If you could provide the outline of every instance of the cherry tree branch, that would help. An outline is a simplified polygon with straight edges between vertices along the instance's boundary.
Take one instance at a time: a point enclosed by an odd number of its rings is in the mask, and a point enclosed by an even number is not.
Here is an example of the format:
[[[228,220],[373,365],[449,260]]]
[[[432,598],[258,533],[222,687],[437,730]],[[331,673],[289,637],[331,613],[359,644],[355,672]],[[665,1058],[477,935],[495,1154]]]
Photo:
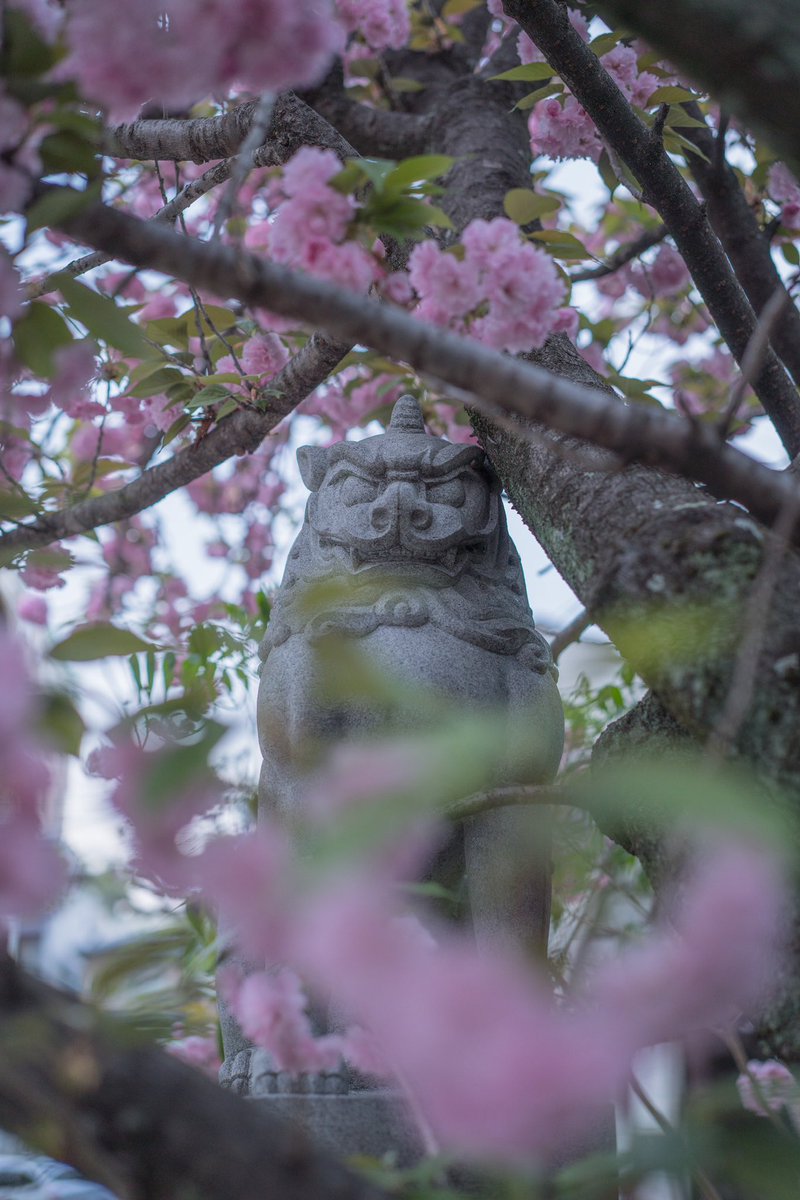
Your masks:
[[[337,130],[291,93],[286,93],[273,103],[271,127],[280,118],[281,133],[252,150],[251,166],[259,167],[282,165],[305,144],[333,150],[341,160],[357,156],[357,151]],[[155,213],[151,219],[172,222],[198,199],[231,178],[238,160],[235,149],[231,156],[211,167],[198,178],[189,182],[165,205]],[[117,131],[131,130],[132,144],[143,150],[152,134],[154,151],[162,141],[168,147],[174,147],[179,141],[179,126],[196,126],[194,121],[166,120],[162,121],[140,121],[128,126],[117,126]],[[108,253],[95,252],[75,260],[44,279],[30,283],[25,291],[28,299],[35,299],[55,289],[59,275],[65,272],[76,277],[112,260],[114,256]],[[222,123],[221,139],[229,138],[233,144],[238,133],[244,129],[245,142],[253,127],[253,115],[256,105],[251,102],[219,118],[208,119]],[[203,135],[196,130],[186,135],[193,145],[201,143]],[[149,125],[166,126],[162,131],[141,131],[140,127]],[[250,112],[235,121],[232,117],[245,109]]]
[[[425,152],[432,120],[427,114],[412,114],[371,107],[354,101],[344,93],[341,84],[341,71],[328,77],[318,89],[304,93],[304,99],[323,117],[353,143],[360,154],[370,157],[401,158]]]
[[[261,1200],[266,1195],[288,1200],[384,1200],[386,1193],[312,1145],[303,1130],[266,1112],[265,1108],[226,1091],[201,1074],[153,1046],[136,1041],[129,1032],[81,1002],[26,975],[8,956],[0,954],[0,1125],[33,1145],[41,1144],[84,1173],[114,1189],[121,1200],[169,1200],[188,1195],[204,1200]]]
[[[784,284],[773,260],[768,240],[760,226],[734,171],[718,151],[725,148],[707,127],[690,126],[681,130],[686,139],[698,148],[699,154],[687,153],[687,162],[704,199],[708,216],[756,313],[760,315],[777,290],[784,290]],[[770,342],[797,384],[800,385],[800,316],[794,303],[787,303],[780,313],[770,334]],[[694,120],[705,120],[698,104],[692,102],[682,106]]]
[[[800,164],[800,9],[795,0],[760,0],[756,10],[751,0],[675,0],[668,4],[644,3],[640,0],[601,0],[598,6],[613,22],[637,32],[670,60],[708,88],[726,108],[763,133],[769,144],[780,153]]]
[[[664,224],[653,230],[646,230],[633,240],[618,247],[609,257],[607,261],[596,266],[579,270],[569,275],[572,283],[589,281],[607,276],[614,273],[652,247],[661,243],[669,235],[669,231]]]
[[[283,314],[322,330],[342,344],[323,353],[326,374],[343,348],[358,342],[475,397],[478,406],[481,401],[617,453],[625,461],[638,461],[703,483],[719,498],[736,500],[761,521],[772,526],[788,496],[793,496],[798,483],[792,475],[772,471],[721,442],[714,428],[650,406],[628,406],[596,389],[566,381],[535,365],[490,350],[472,341],[423,324],[396,307],[350,293],[330,283],[288,271],[246,252],[186,238],[164,227],[96,203],[63,223],[64,231],[128,263],[179,278],[191,286]],[[221,422],[217,430],[193,448],[152,469],[125,489],[37,519],[0,537],[0,550],[10,554],[128,516],[133,497],[141,509],[185,482],[185,470],[195,478],[230,454],[251,450],[320,378],[319,363],[313,371],[298,370],[294,384],[278,377],[264,412],[239,412]]]
[[[553,0],[505,0],[505,11],[529,35],[592,118],[608,148],[627,166],[641,185],[645,201],[658,211],[680,252],[713,319],[737,362],[741,362],[756,325],[755,313],[699,203],[665,150],[657,130],[648,128],[635,113],[617,85],[569,22],[566,7]],[[754,391],[774,424],[791,458],[800,451],[800,399],[777,356],[769,351],[754,382]]]
[[[226,417],[204,437],[144,471],[134,480],[115,491],[79,502],[60,512],[46,514],[0,538],[0,559],[12,554],[86,532],[130,517],[152,506],[168,495],[233,457],[253,452],[270,432],[327,377],[351,348],[352,343],[342,344],[314,334],[306,345],[271,382],[262,408],[242,408]]]
[[[216,117],[189,119],[144,119],[116,126],[110,133],[104,148],[108,155],[141,160],[170,160],[203,163],[234,156],[239,152],[251,129],[257,102],[246,102]],[[266,140],[255,156],[255,165],[266,166],[284,162],[303,144],[331,149],[338,153],[343,139],[327,119],[294,93],[284,92],[276,98]],[[392,146],[398,157],[414,152],[421,144],[426,120],[406,114],[375,110],[349,101],[334,106],[337,115],[345,118],[354,136],[349,138],[362,153],[372,152],[357,144],[360,139],[370,148],[378,138]]]
[[[207,170],[203,175],[187,184],[165,205],[152,216],[151,220],[160,220],[171,223],[183,212],[204,195],[230,178],[234,159],[226,159]],[[36,299],[57,289],[59,276],[66,273],[74,277],[82,275],[112,260],[114,256],[96,250],[71,262],[57,271],[41,279],[33,281],[26,286],[25,293],[28,300]]]

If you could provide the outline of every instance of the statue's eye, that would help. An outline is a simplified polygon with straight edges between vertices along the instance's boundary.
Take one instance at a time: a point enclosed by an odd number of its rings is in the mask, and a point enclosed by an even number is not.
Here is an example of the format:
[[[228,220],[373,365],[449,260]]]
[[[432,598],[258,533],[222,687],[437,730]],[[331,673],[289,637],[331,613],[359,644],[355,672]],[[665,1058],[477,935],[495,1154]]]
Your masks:
[[[463,506],[465,499],[465,490],[463,482],[457,478],[437,483],[429,483],[427,489],[427,498],[431,503],[459,507]]]
[[[358,504],[369,503],[375,500],[378,494],[378,483],[356,475],[347,474],[341,482],[341,502],[346,506],[352,506]]]

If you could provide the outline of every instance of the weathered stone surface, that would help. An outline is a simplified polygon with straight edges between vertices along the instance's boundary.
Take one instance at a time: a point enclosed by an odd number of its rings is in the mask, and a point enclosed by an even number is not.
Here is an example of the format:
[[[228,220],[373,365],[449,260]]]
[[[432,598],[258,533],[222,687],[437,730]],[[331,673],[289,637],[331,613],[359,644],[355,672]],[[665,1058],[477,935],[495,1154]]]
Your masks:
[[[476,446],[455,445],[426,433],[417,402],[406,396],[398,402],[386,433],[360,441],[300,449],[297,460],[310,494],[303,527],[293,547],[261,650],[264,663],[258,701],[258,729],[264,760],[260,788],[261,810],[291,818],[301,813],[309,775],[334,744],[417,729],[430,718],[419,695],[442,697],[469,710],[524,709],[530,717],[530,750],[523,780],[500,776],[496,783],[548,781],[555,774],[563,745],[563,717],[549,647],[534,626],[517,552],[508,536],[499,483],[483,452]],[[471,917],[479,939],[510,940],[540,949],[546,944],[550,895],[548,820],[543,812],[517,807],[474,818],[458,834],[466,867]],[[237,1091],[273,1098],[325,1140],[346,1135],[348,1146],[373,1146],[384,1137],[393,1103],[397,1109],[394,1136],[409,1156],[408,1122],[397,1103],[343,1074],[299,1079],[271,1070],[264,1052],[252,1052],[226,1019],[226,1061],[222,1078]],[[405,684],[384,704],[332,692],[329,669],[337,644],[358,648],[371,667]],[[529,850],[523,873],[511,847]]]

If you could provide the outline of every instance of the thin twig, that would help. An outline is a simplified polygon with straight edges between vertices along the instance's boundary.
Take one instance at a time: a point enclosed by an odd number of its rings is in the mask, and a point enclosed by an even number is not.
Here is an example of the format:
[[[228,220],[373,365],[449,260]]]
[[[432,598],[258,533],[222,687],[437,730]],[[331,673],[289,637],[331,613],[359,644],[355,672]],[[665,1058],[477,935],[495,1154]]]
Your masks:
[[[171,223],[197,200],[230,177],[233,160],[229,159],[217,164],[189,183],[148,220]],[[66,273],[73,277],[80,276],[112,260],[113,256],[103,252],[96,251],[74,260],[70,263],[40,280],[32,281],[25,286],[25,293],[28,300],[36,299],[57,289],[58,285],[58,276]]]
[[[477,793],[449,804],[444,812],[449,820],[465,820],[484,813],[507,807],[552,805],[561,806],[576,806],[576,801],[564,787],[537,785],[500,787],[486,792]]]
[[[774,292],[760,314],[756,327],[749,341],[741,363],[740,375],[732,389],[728,404],[720,418],[718,426],[721,439],[726,440],[740,408],[746,391],[758,373],[767,350],[773,330],[790,301],[790,293],[782,287]]]
[[[779,1116],[771,1106],[767,1097],[757,1076],[752,1072],[740,1037],[736,1030],[720,1033],[721,1038],[727,1047],[741,1075],[745,1076],[749,1081],[754,1095],[759,1104],[761,1113],[778,1129],[782,1136],[786,1137],[787,1129]]]
[[[674,1127],[662,1112],[657,1107],[646,1093],[632,1071],[629,1080],[629,1086],[634,1094],[659,1127],[663,1133],[675,1134]],[[722,1200],[721,1195],[703,1169],[695,1166],[691,1173],[704,1200]]]
[[[781,565],[795,531],[800,513],[800,492],[790,492],[785,497],[772,531],[766,535],[763,557],[746,602],[742,623],[743,631],[742,643],[735,661],[723,709],[707,743],[706,751],[712,760],[721,761],[731,753],[748,713],[755,688],[760,657],[766,634],[770,604],[777,584]]]
[[[665,240],[669,233],[667,227],[662,224],[657,229],[644,231],[638,238],[617,248],[610,256],[606,262],[594,267],[583,269],[569,275],[572,283],[589,281],[607,276],[614,273],[653,246]]]
[[[553,661],[557,662],[559,657],[568,646],[578,641],[581,635],[592,623],[592,619],[587,609],[583,609],[576,617],[557,633],[550,645]]]
[[[218,206],[213,225],[212,238],[218,237],[222,228],[232,213],[239,191],[256,162],[256,152],[266,139],[272,118],[275,100],[274,94],[269,92],[262,95],[253,113],[251,126],[239,152],[233,162],[229,181]]]

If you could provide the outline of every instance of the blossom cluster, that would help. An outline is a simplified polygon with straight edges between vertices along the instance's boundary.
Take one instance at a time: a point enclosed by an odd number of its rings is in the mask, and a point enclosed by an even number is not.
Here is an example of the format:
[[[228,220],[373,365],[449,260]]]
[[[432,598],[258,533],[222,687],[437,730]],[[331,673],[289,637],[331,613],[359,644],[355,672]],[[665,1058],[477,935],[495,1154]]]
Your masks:
[[[306,147],[296,153],[287,163],[271,191],[274,213],[270,219],[252,225],[246,236],[246,246],[267,253],[273,261],[338,283],[344,287],[364,293],[384,272],[378,259],[359,242],[350,238],[351,228],[357,209],[356,199],[330,185],[343,167],[334,152]]]
[[[516,353],[540,347],[550,334],[559,330],[576,330],[577,317],[573,310],[561,307],[564,297],[564,285],[550,257],[542,250],[524,239],[517,225],[503,217],[491,221],[474,220],[464,230],[461,241],[462,255],[444,251],[434,242],[425,241],[413,249],[409,262],[409,277],[419,300],[415,313],[421,318],[463,333],[468,333],[492,348]]]
[[[234,86],[259,92],[316,84],[343,45],[342,29],[336,20],[330,0],[295,0],[290,5],[277,0],[245,0],[233,7],[224,0],[169,0],[142,0],[120,7],[109,22],[105,0],[68,0],[66,18],[66,38],[70,52],[57,71],[61,78],[77,80],[85,95],[105,106],[112,121],[131,119],[145,102],[154,101],[168,108],[183,109],[210,94],[225,92]]]
[[[0,628],[0,670],[3,680],[3,700],[0,704],[0,860],[0,941],[8,917],[36,917],[59,896],[66,881],[65,864],[53,843],[45,839],[42,818],[51,776],[44,761],[45,747],[31,732],[37,713],[37,702],[22,646],[7,629]]]
[[[551,96],[534,105],[528,122],[533,154],[543,154],[554,159],[589,158],[597,162],[603,150],[603,143],[592,119],[573,95],[559,97]],[[619,44],[601,56],[600,61],[627,100],[636,107],[645,108],[653,92],[666,81],[647,70],[640,71],[638,61],[643,48]],[[521,32],[518,41],[518,53],[522,64],[544,61],[544,57],[529,37]],[[590,41],[589,25],[585,17],[578,9],[568,9],[570,22],[584,42]]]
[[[556,1002],[549,987],[508,949],[477,948],[472,940],[450,928],[426,927],[407,909],[399,884],[418,875],[439,845],[439,825],[408,818],[403,831],[393,827],[363,858],[310,877],[301,852],[284,829],[268,819],[254,832],[211,840],[199,853],[188,853],[183,829],[210,799],[200,788],[166,805],[144,801],[153,753],[119,746],[95,756],[94,767],[120,777],[112,800],[136,830],[140,867],[184,889],[198,889],[234,937],[244,959],[272,965],[244,977],[228,968],[221,982],[226,1000],[248,1037],[269,1051],[280,1070],[317,1072],[335,1068],[343,1056],[361,1071],[400,1076],[444,1148],[472,1157],[525,1160],[544,1155],[590,1128],[601,1111],[623,1093],[634,1054],[646,1045],[699,1034],[708,1027],[735,1022],[741,1011],[762,998],[774,970],[784,885],[773,853],[724,837],[697,850],[698,873],[683,885],[680,904],[647,940],[585,978],[567,1007]],[[337,826],[348,807],[381,804],[404,787],[413,789],[432,766],[400,749],[370,746],[338,753],[311,788],[303,813],[318,835]],[[305,984],[344,1015],[339,1028],[314,1031]]]

